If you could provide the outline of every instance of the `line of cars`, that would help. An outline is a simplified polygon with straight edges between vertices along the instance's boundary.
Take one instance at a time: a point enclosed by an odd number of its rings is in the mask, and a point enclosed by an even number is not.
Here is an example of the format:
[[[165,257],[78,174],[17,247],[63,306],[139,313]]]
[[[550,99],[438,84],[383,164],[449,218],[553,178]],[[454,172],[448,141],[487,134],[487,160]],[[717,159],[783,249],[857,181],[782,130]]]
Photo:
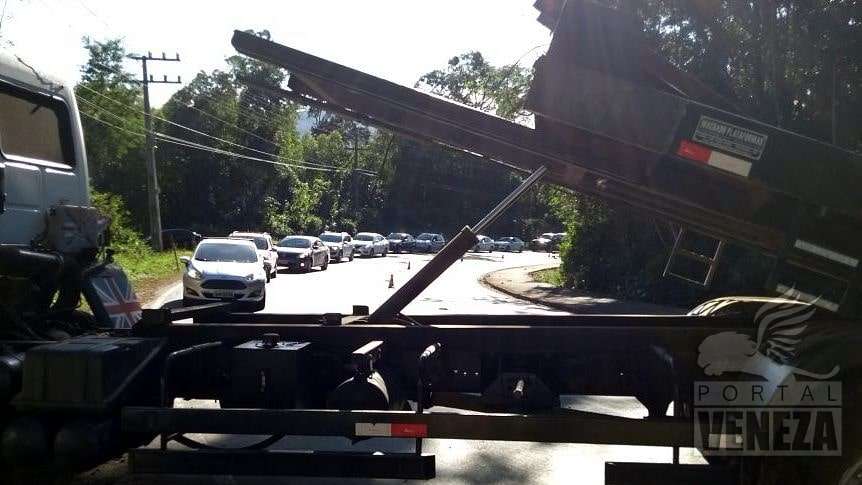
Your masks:
[[[235,232],[225,237],[200,239],[191,257],[184,256],[180,258],[186,267],[183,277],[183,302],[185,306],[227,300],[237,300],[243,308],[254,312],[263,309],[266,303],[266,283],[277,277],[279,268],[309,271],[316,266],[325,271],[331,263],[339,263],[345,260],[353,261],[356,256],[365,257],[386,256],[390,252],[437,252],[446,244],[445,238],[439,233],[423,233],[416,237],[406,233],[391,233],[388,237],[372,232],[361,232],[353,236],[345,232],[324,232],[319,236],[289,235],[274,243],[269,233]],[[478,236],[473,251],[501,251],[522,252],[526,245],[521,239],[511,236],[494,240],[486,236]]]
[[[396,253],[406,252],[411,253],[431,253],[439,251],[446,243],[444,235],[436,233],[422,233],[415,237],[407,233],[397,232],[388,234],[389,251]],[[476,245],[470,250],[476,252],[488,252],[499,251],[520,252],[525,249],[526,243],[517,237],[509,236],[494,240],[488,236],[478,235]]]
[[[230,300],[237,301],[245,310],[256,311],[263,309],[266,303],[266,284],[278,276],[278,268],[284,268],[307,271],[315,267],[326,270],[330,263],[337,263],[346,259],[351,262],[357,256],[386,256],[389,249],[389,241],[378,233],[362,232],[353,237],[343,232],[325,232],[319,236],[289,235],[275,243],[268,233],[242,232],[236,231],[225,237],[202,238],[197,244],[192,255],[180,257],[186,268],[183,277],[183,306]]]

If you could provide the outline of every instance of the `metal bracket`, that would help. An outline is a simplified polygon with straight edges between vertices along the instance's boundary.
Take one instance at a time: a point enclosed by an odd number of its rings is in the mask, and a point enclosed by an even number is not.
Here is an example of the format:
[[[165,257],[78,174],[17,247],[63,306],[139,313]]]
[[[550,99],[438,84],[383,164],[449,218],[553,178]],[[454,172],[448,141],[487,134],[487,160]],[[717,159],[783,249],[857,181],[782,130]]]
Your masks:
[[[383,341],[371,341],[353,352],[351,355],[351,362],[354,370],[355,376],[360,379],[364,379],[370,376],[374,371],[374,364],[381,358],[383,349]]]

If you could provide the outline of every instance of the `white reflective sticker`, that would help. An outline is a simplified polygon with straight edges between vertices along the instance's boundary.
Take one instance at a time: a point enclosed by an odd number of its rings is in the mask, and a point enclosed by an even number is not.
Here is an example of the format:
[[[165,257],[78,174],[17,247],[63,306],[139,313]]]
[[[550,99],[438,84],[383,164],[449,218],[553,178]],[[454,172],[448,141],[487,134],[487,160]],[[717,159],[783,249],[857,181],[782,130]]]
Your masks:
[[[794,246],[798,249],[820,256],[845,265],[855,268],[860,264],[858,259],[809,242],[800,239],[796,241]]]
[[[738,158],[716,151],[712,151],[707,162],[710,166],[746,177],[748,177],[752,167],[752,163],[742,159]]]
[[[364,436],[387,437],[391,436],[391,423],[363,423],[357,422],[355,425],[355,436]]]

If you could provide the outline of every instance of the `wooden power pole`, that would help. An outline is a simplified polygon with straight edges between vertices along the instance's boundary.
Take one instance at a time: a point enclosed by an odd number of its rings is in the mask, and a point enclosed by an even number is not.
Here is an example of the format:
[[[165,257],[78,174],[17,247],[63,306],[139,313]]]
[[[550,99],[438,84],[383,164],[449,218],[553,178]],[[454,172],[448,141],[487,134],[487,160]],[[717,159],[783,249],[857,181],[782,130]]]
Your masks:
[[[146,55],[128,56],[133,59],[141,62],[142,70],[142,77],[143,97],[145,116],[146,142],[148,201],[148,206],[151,246],[156,251],[162,251],[161,222],[158,180],[155,159],[155,142],[149,97],[149,84],[178,84],[182,82],[178,76],[176,81],[169,81],[165,75],[162,80],[154,79],[152,75],[148,74],[147,61],[180,62],[178,53],[174,58],[167,58],[164,53],[159,57],[154,57],[149,51]]]

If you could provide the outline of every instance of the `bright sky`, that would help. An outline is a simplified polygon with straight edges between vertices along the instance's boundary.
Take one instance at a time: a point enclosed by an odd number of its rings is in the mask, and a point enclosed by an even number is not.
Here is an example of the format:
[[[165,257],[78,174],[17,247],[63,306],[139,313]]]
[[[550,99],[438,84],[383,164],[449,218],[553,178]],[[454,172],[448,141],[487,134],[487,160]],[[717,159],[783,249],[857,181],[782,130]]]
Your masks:
[[[239,1],[203,0],[0,0],[6,7],[0,32],[0,44],[34,65],[70,80],[78,80],[80,65],[87,60],[80,39],[86,35],[98,40],[122,36],[128,51],[158,55],[164,50],[169,57],[179,51],[182,63],[152,63],[150,74],[176,79],[179,74],[185,83],[198,72],[222,68],[226,57],[235,54],[229,40],[234,29],[269,29],[273,40],[310,53],[411,87],[422,74],[437,68],[444,68],[449,57],[470,50],[479,50],[495,65],[511,63],[524,56],[522,65],[529,66],[537,56],[547,49],[551,34],[535,20],[538,12],[532,8],[533,0],[246,0]],[[157,106],[165,101],[178,86],[158,84],[151,87],[152,103]],[[129,60],[126,67],[132,72],[139,72],[139,64]]]

